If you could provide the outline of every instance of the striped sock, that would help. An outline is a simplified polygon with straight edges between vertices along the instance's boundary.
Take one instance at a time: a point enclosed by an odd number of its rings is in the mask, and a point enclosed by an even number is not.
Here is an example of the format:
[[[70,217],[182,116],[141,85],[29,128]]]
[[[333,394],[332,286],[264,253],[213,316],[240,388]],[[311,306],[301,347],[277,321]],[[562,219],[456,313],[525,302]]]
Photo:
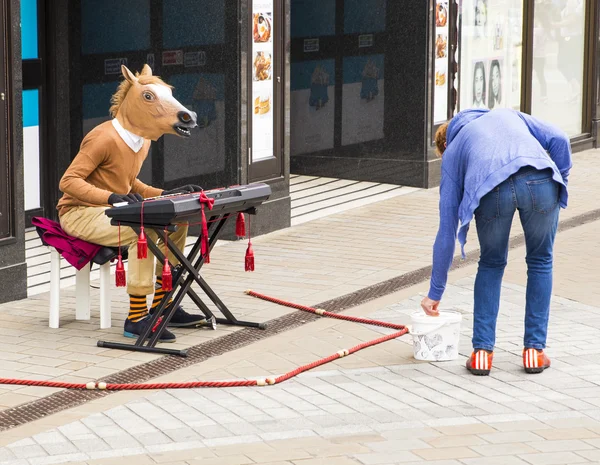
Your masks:
[[[162,276],[157,276],[156,279],[155,292],[151,308],[153,310],[158,307],[164,296],[167,292],[162,289]],[[172,301],[172,298],[169,302],[169,305]]]
[[[130,294],[130,309],[128,314],[127,319],[133,322],[137,322],[144,318],[148,313],[147,305],[146,296],[138,296]]]

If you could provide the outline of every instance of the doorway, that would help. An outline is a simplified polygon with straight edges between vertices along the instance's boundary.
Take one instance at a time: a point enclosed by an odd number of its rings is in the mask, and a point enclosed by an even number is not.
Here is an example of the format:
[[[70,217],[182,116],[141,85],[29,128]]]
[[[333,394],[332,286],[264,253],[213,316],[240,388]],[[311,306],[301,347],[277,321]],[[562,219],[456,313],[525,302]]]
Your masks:
[[[14,204],[11,148],[9,144],[8,131],[7,124],[10,120],[8,116],[10,107],[9,96],[13,94],[8,87],[6,57],[5,53],[7,40],[5,21],[7,14],[5,2],[0,2],[0,33],[4,46],[0,48],[0,76],[2,76],[0,83],[0,167],[0,241],[14,236]]]

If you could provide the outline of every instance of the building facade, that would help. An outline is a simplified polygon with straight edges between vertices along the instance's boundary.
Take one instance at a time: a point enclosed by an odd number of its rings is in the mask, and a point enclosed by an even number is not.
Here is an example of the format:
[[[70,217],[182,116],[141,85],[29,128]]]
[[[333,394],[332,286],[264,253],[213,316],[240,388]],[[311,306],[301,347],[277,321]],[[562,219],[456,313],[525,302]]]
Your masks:
[[[25,230],[34,215],[55,218],[59,182],[88,130],[109,118],[110,97],[120,81],[121,63],[138,72],[145,63],[173,87],[175,97],[198,114],[199,127],[188,140],[166,135],[155,143],[139,177],[145,182],[167,189],[190,182],[207,189],[256,181],[269,182],[274,192],[253,223],[253,235],[284,228],[290,225],[289,172],[432,188],[439,183],[439,162],[432,148],[436,127],[461,109],[506,107],[525,111],[561,126],[572,139],[574,151],[596,145],[598,86],[598,0],[429,0],[425,1],[355,0],[82,0],[1,0],[0,30],[3,36],[0,135],[4,149],[0,154],[0,283],[0,302],[26,296]]]

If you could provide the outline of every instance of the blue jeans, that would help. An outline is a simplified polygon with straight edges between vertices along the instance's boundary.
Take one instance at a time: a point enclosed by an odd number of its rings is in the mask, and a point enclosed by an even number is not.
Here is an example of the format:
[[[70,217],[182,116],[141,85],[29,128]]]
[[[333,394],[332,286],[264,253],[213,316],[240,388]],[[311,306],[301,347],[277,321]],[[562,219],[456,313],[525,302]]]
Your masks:
[[[552,179],[552,170],[539,171],[529,166],[520,170],[483,197],[475,213],[475,218],[481,253],[474,291],[474,324],[472,344],[475,349],[493,350],[495,343],[496,323],[498,315],[502,280],[507,261],[509,236],[515,210],[518,210],[525,237],[526,247],[527,278],[525,321],[524,348],[545,349],[552,287],[553,246],[558,224],[559,208],[559,184]]]

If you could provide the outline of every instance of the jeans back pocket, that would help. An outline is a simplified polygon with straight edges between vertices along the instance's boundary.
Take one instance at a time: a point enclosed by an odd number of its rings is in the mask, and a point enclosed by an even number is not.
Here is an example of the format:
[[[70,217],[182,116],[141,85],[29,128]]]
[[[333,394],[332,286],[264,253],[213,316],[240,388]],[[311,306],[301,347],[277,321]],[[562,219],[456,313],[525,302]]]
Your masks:
[[[479,205],[475,211],[475,216],[476,220],[485,222],[489,222],[497,219],[500,215],[499,201],[500,195],[500,189],[497,185],[494,189],[482,197],[479,203]]]
[[[526,183],[532,199],[532,207],[535,212],[544,214],[554,210],[558,204],[559,186],[551,177],[542,179],[526,181]]]

